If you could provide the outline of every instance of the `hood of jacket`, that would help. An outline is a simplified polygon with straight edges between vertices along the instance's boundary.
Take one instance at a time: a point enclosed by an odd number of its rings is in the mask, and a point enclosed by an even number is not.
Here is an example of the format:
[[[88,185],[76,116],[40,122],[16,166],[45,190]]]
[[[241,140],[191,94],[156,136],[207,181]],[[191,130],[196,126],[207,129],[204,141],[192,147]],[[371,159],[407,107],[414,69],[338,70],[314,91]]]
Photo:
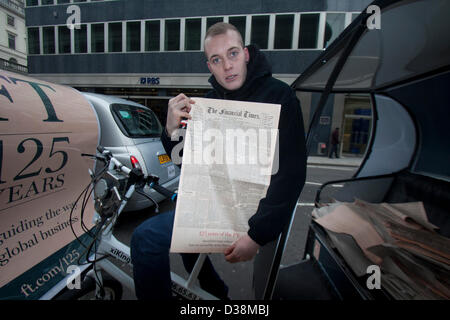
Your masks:
[[[209,79],[209,81],[213,87],[220,98],[227,99],[242,99],[249,95],[252,91],[252,88],[257,85],[262,78],[272,75],[271,67],[264,54],[260,51],[258,47],[254,45],[247,46],[249,53],[250,57],[249,61],[247,65],[247,72],[246,79],[244,83],[239,89],[235,90],[228,90],[224,88],[218,83],[213,74]]]

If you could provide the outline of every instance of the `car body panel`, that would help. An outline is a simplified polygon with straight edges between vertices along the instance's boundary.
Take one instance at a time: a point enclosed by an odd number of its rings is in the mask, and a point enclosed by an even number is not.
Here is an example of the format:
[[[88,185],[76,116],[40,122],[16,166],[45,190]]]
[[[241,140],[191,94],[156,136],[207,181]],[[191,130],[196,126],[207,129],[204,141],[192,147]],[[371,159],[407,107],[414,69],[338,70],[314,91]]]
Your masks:
[[[180,169],[170,161],[161,164],[158,157],[166,154],[163,146],[159,138],[162,127],[155,117],[159,129],[159,133],[148,137],[141,137],[127,136],[126,124],[119,119],[120,115],[114,114],[117,105],[124,105],[147,110],[151,110],[150,109],[137,103],[119,98],[104,95],[88,93],[82,93],[92,105],[97,114],[100,125],[100,145],[111,151],[116,158],[131,169],[132,167],[130,156],[136,157],[145,175],[152,174],[160,178],[159,183],[172,191],[177,190],[179,179]],[[143,209],[152,205],[152,202],[144,196],[135,193],[130,200],[124,211],[130,211]],[[164,196],[148,188],[144,188],[145,193],[151,197],[157,202],[164,200]],[[134,120],[130,115],[126,115],[129,121]]]

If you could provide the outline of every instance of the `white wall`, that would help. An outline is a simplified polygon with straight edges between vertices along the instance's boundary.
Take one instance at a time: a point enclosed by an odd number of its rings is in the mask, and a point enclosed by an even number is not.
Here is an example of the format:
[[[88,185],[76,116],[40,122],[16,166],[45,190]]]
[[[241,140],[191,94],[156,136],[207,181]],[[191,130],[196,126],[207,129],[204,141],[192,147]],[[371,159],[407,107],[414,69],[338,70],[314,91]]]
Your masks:
[[[0,58],[7,60],[11,58],[15,58],[19,64],[27,66],[27,36],[25,24],[25,19],[12,11],[7,9],[3,7],[0,7]],[[8,32],[12,34],[16,35],[16,39],[15,43],[16,49],[14,50],[10,49],[8,45]],[[14,16],[15,26],[13,27],[7,24],[7,15]]]

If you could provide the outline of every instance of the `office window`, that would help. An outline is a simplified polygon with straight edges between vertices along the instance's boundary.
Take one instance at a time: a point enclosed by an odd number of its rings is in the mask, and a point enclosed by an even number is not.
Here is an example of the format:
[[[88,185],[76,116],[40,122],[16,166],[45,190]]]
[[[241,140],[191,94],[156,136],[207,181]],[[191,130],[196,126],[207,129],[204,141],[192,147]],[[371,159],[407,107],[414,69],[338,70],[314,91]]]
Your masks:
[[[251,41],[253,44],[257,44],[261,49],[266,49],[268,48],[269,26],[270,16],[266,15],[268,16],[253,16],[252,18],[251,31]]]
[[[33,28],[28,28],[28,48],[29,54],[40,54],[40,45],[39,32],[39,28],[35,27],[31,27]]]
[[[54,54],[55,52],[55,34],[54,27],[43,27],[43,48],[44,54]]]
[[[26,4],[28,7],[31,6],[37,6],[38,4],[38,0],[26,0]]]
[[[294,15],[290,14],[290,15],[276,15],[275,27],[274,49],[291,49],[292,45],[293,28],[294,20]]]
[[[175,19],[171,20],[166,20],[165,23],[165,45],[164,49],[167,51],[173,51],[180,50],[180,20],[178,19]]]
[[[75,53],[87,53],[87,25],[81,25],[81,29],[74,29],[74,37],[75,37],[74,41],[75,49]]]
[[[105,50],[104,37],[104,25],[103,23],[101,24],[92,24],[91,27],[91,52],[104,52]]]
[[[325,48],[337,38],[340,33],[344,30],[345,26],[345,13],[327,13],[326,18],[325,33],[323,45],[324,47]]]
[[[302,14],[300,17],[299,41],[299,49],[312,49],[317,48],[318,34],[319,26],[320,14]]]
[[[161,21],[158,20],[154,21],[146,21],[145,28],[145,51],[159,51],[160,49],[160,22]]]
[[[246,17],[244,16],[240,16],[236,17],[229,17],[229,23],[235,26],[241,34],[244,44],[245,44],[246,25]]]
[[[15,25],[15,21],[14,17],[8,14],[7,15],[7,24],[10,26],[14,27]]]
[[[57,0],[58,5],[59,4],[63,4],[70,3],[70,0]]]
[[[54,1],[52,0],[41,0],[41,4],[44,5],[53,5],[54,3]]]
[[[210,29],[208,28],[210,27],[216,23],[221,22],[223,22],[223,17],[209,17],[211,18],[207,18],[206,22],[207,26],[206,24],[206,30]]]
[[[140,46],[141,38],[140,40],[141,34],[141,24],[138,20],[138,22],[127,22],[127,41],[126,39],[127,47],[127,51],[130,52],[136,51],[140,51]]]
[[[122,50],[122,24],[123,23],[120,22],[116,23],[109,23],[108,26],[108,34],[109,52],[121,52]]]
[[[85,2],[88,0],[75,0],[72,2]]]
[[[184,49],[187,50],[200,50],[201,40],[201,21],[200,17],[195,19],[186,19],[185,24],[185,44]]]
[[[71,46],[70,29],[66,26],[59,26],[58,29],[58,35],[59,49],[59,53],[70,53],[71,51]]]
[[[14,39],[16,39],[16,35],[13,34],[8,32],[7,35],[8,33],[8,47],[11,49],[15,50],[16,48],[16,43],[15,45],[16,40]]]

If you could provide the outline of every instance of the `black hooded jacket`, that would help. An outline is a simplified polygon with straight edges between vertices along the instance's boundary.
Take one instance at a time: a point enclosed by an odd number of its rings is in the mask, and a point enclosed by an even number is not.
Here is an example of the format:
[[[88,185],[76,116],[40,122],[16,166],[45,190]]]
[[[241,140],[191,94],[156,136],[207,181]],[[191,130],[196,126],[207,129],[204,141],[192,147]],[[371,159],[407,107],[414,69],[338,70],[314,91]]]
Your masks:
[[[212,75],[209,80],[214,89],[206,94],[206,98],[234,100],[266,103],[281,104],[281,109],[279,123],[279,169],[271,178],[270,184],[265,198],[261,199],[257,211],[248,221],[249,225],[248,235],[261,246],[273,240],[287,227],[301,191],[304,185],[306,176],[306,152],[303,121],[300,104],[293,90],[286,84],[272,77],[271,68],[265,56],[257,48],[251,44],[248,48],[250,55],[250,60],[247,66],[247,77],[242,87],[233,91],[228,91],[219,84]],[[171,141],[164,130],[161,139],[167,153],[171,154],[172,148],[177,142]]]

